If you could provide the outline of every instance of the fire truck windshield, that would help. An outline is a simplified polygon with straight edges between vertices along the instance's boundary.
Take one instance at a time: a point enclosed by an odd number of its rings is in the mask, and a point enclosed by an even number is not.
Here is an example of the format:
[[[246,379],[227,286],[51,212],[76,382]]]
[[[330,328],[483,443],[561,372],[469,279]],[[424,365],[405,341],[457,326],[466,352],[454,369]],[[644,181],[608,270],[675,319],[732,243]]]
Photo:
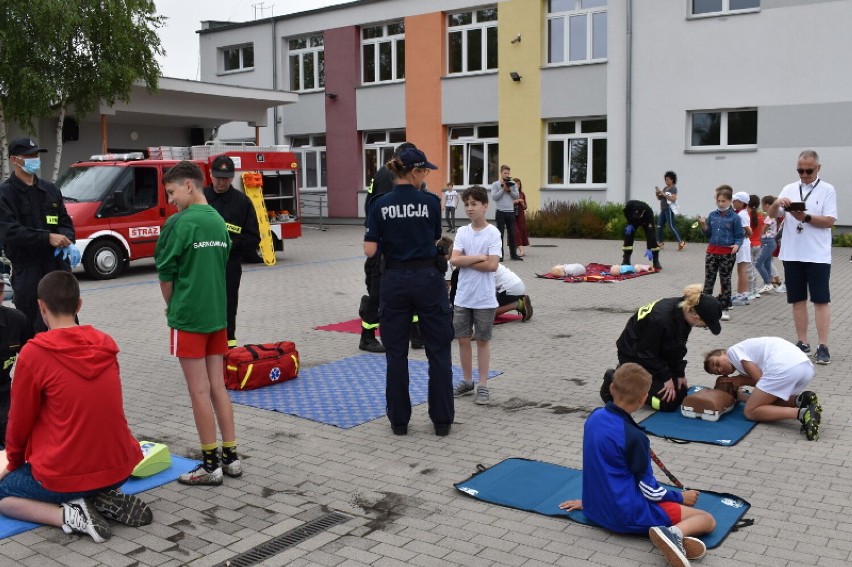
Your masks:
[[[63,196],[64,200],[74,202],[95,202],[103,200],[105,196],[116,180],[127,168],[115,166],[100,166],[90,167],[70,167],[59,179],[56,184]]]

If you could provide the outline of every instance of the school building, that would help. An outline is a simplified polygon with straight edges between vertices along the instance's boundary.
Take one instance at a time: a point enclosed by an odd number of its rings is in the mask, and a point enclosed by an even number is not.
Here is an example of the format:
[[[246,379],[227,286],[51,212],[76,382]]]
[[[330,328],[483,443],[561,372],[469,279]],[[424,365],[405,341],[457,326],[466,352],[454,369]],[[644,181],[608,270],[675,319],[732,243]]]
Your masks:
[[[437,192],[449,180],[459,188],[496,181],[500,164],[507,163],[521,180],[532,210],[552,201],[644,199],[656,207],[653,190],[668,169],[678,172],[682,214],[705,214],[714,207],[713,188],[724,183],[756,195],[777,194],[783,185],[798,180],[795,169],[798,152],[808,147],[820,152],[823,177],[838,188],[841,224],[852,224],[852,200],[843,189],[852,179],[852,7],[848,0],[495,0],[483,4],[468,0],[360,0],[337,6],[242,23],[204,21],[200,31],[201,81],[299,93],[298,102],[269,110],[268,126],[257,129],[260,144],[288,144],[301,158],[303,192],[326,193],[330,217],[360,217],[365,190],[377,168],[403,139],[415,142],[440,169],[426,179],[430,189]],[[255,140],[256,130],[245,123],[232,123],[219,128],[219,140]]]

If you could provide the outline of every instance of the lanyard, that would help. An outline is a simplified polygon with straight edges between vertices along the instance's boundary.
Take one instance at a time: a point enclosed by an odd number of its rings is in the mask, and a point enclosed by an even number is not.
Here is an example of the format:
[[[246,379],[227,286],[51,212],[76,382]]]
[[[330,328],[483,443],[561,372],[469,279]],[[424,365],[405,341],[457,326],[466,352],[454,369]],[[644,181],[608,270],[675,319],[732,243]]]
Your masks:
[[[800,198],[802,202],[806,202],[807,198],[808,198],[819,183],[821,179],[817,179],[813,186],[807,194],[803,198],[802,193],[802,188],[803,186],[801,182],[800,182],[799,186]]]

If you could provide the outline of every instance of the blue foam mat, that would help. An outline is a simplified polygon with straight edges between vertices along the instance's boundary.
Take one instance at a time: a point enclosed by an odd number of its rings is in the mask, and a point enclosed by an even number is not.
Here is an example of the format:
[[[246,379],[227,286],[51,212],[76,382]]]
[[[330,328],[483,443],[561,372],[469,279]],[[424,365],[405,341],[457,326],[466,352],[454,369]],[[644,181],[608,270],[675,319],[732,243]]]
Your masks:
[[[696,442],[726,446],[733,446],[749,433],[758,423],[747,420],[744,416],[744,403],[739,401],[732,411],[722,417],[716,422],[684,417],[679,411],[671,412],[656,412],[639,423],[650,434],[660,437],[674,440]]]
[[[472,497],[491,503],[550,516],[564,517],[587,526],[598,527],[580,511],[567,512],[559,509],[559,504],[567,500],[580,499],[582,494],[582,471],[544,462],[518,458],[509,458],[489,468],[475,474],[469,479],[454,485],[456,489]],[[750,507],[748,502],[734,495],[702,491],[695,508],[710,512],[717,521],[716,529],[700,538],[708,548],[718,547]],[[671,490],[679,489],[665,485]]]
[[[146,478],[131,478],[123,484],[120,490],[128,494],[136,494],[166,484],[175,480],[182,474],[191,470],[197,465],[198,461],[172,455],[170,468]],[[0,515],[0,539],[13,536],[18,534],[41,526],[42,525],[13,519]]]
[[[233,403],[289,414],[346,429],[368,422],[386,415],[386,356],[371,354],[362,354],[314,367],[301,369],[298,378],[264,388],[246,391],[228,390]],[[428,363],[424,361],[409,360],[410,383],[409,388],[412,406],[425,403],[428,393]],[[453,384],[458,384],[462,377],[461,368],[453,366]],[[501,371],[489,371],[489,378],[499,375]]]

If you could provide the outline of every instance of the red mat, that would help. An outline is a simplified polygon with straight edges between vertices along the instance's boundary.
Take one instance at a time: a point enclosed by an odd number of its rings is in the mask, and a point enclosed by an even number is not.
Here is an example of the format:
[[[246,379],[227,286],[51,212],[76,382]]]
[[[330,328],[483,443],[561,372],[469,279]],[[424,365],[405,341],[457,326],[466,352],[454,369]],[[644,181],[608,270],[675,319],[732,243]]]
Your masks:
[[[586,274],[582,276],[572,276],[560,277],[549,274],[551,273],[536,274],[537,277],[545,279],[560,280],[566,283],[578,283],[582,282],[599,283],[609,283],[631,279],[642,276],[657,273],[653,270],[647,272],[618,275],[613,275],[609,273],[611,266],[597,263],[591,263],[586,266]]]
[[[357,334],[361,333],[361,319],[354,319],[352,320],[315,327],[316,330],[330,331]],[[494,323],[495,325],[522,320],[522,315],[505,313],[496,317]],[[380,336],[380,332],[378,329],[375,335]]]

